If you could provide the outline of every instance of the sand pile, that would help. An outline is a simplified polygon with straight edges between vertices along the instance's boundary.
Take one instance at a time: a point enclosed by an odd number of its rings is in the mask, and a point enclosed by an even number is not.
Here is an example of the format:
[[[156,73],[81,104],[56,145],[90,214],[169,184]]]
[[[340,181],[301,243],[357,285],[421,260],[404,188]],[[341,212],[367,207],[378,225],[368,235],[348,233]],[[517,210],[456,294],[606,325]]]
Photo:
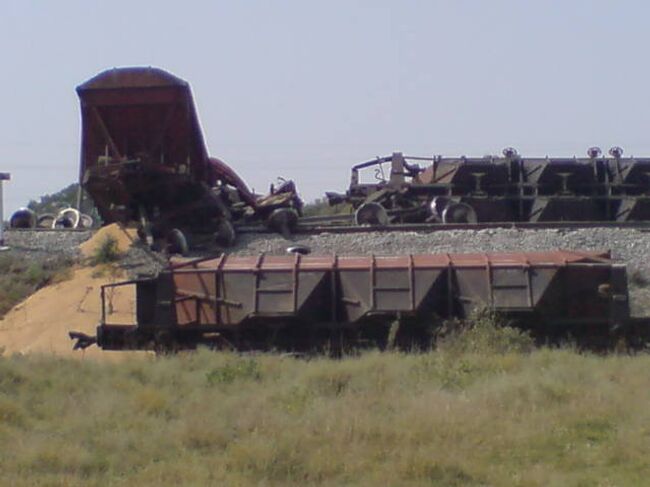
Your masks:
[[[116,352],[103,352],[94,345],[83,352],[71,350],[73,343],[68,336],[68,331],[77,331],[95,336],[95,328],[99,322],[101,310],[100,289],[102,285],[127,279],[116,267],[98,266],[75,268],[71,279],[41,289],[11,310],[0,322],[0,349],[4,349],[4,354],[21,353],[41,353],[75,357],[96,357],[109,360],[124,358],[132,353]],[[108,315],[109,323],[133,324],[135,308],[135,291],[133,286],[117,287],[109,292],[114,312]],[[135,231],[122,229],[116,225],[111,225],[98,230],[93,237],[81,245],[80,249],[84,257],[90,257],[109,235],[115,237],[120,252],[126,252],[135,236]]]
[[[94,356],[110,357],[94,346],[83,352],[72,351],[73,342],[68,337],[68,331],[78,331],[95,336],[95,329],[100,317],[100,286],[116,280],[116,276],[105,275],[97,276],[98,271],[94,268],[80,268],[75,270],[72,279],[43,288],[12,309],[0,322],[0,347],[4,348],[4,354],[33,352],[77,357]],[[109,320],[114,323],[132,323],[135,304],[134,290],[131,286],[114,288],[112,299],[114,313],[109,315]]]
[[[101,245],[105,242],[108,237],[112,237],[116,240],[119,252],[126,252],[131,245],[138,239],[136,230],[123,227],[116,224],[111,224],[100,229],[88,240],[80,245],[79,248],[84,257],[91,257]]]

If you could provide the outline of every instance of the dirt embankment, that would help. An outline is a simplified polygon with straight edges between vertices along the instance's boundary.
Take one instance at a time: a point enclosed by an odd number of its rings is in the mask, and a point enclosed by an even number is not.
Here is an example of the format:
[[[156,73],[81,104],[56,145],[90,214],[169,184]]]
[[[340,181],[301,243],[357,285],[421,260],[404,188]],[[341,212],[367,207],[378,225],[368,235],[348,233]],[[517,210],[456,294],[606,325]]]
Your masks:
[[[130,246],[134,236],[131,231],[121,229],[114,224],[101,229],[79,247],[82,255],[82,264],[76,266],[70,279],[41,289],[11,310],[0,322],[0,347],[5,354],[20,353],[40,353],[79,357],[98,357],[111,360],[126,356],[122,353],[104,352],[93,346],[82,352],[72,350],[72,342],[67,335],[71,330],[93,335],[101,313],[100,289],[102,285],[121,280],[125,278],[123,271],[114,266],[104,265],[93,266],[88,263],[89,259],[110,234],[117,242],[119,252],[125,252]],[[132,323],[135,306],[134,288],[127,286],[107,291],[108,301],[107,311],[111,323]]]

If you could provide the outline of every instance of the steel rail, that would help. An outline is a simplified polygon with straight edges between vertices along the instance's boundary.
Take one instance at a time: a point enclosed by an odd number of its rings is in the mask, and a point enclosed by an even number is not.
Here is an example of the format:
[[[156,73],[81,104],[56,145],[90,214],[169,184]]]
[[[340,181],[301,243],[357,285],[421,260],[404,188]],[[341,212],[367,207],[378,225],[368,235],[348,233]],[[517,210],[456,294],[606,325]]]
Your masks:
[[[299,222],[292,232],[296,234],[347,233],[394,232],[433,232],[455,230],[515,229],[529,230],[544,229],[562,229],[566,230],[603,228],[620,229],[633,229],[650,233],[650,222],[606,222],[598,221],[596,222],[485,222],[470,224],[416,223],[380,225],[365,225],[361,226],[350,224],[346,225],[334,224],[309,224]],[[242,226],[235,228],[240,234],[266,234],[275,233],[263,226]]]

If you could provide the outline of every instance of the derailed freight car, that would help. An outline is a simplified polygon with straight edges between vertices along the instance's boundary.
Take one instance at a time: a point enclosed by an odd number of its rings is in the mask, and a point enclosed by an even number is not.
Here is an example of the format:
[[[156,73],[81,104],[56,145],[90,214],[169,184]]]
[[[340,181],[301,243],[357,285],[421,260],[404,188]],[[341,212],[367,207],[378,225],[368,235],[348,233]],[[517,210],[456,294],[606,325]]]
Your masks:
[[[234,223],[250,221],[263,222],[275,230],[288,232],[288,227],[297,220],[302,204],[292,181],[286,181],[271,190],[270,194],[264,197],[254,194],[236,172],[221,160],[209,156],[190,88],[187,82],[165,71],[149,67],[107,69],[76,88],[81,106],[82,134],[81,146],[80,183],[92,199],[104,223],[118,222],[136,224],[142,239],[159,248],[170,244],[175,252],[186,250],[194,236],[213,236],[223,247],[232,243],[235,237]]]
[[[482,158],[407,157],[400,153],[355,165],[352,169],[350,186],[345,194],[327,193],[330,204],[346,202],[356,209],[356,224],[377,224],[427,222],[444,224],[495,222],[627,222],[650,221],[650,158],[623,157],[623,150],[615,146],[609,152],[610,157],[602,157],[600,149],[594,147],[588,150],[588,158],[523,158],[513,148],[504,149],[504,157],[489,156]]]
[[[223,256],[216,258],[176,261],[156,278],[108,285],[102,288],[102,318],[95,338],[76,334],[79,348],[95,343],[107,350],[155,349],[170,350],[193,348],[201,344],[244,350],[310,350],[325,347],[331,350],[347,345],[373,344],[381,348],[396,345],[406,348],[428,346],[439,328],[450,319],[467,317],[477,308],[489,308],[545,340],[563,336],[586,337],[591,342],[606,342],[641,324],[630,317],[625,266],[612,261],[607,253],[557,251],[538,253],[450,254],[351,257],[345,256]],[[110,323],[104,297],[109,288],[126,285],[136,286],[137,313],[135,323]]]

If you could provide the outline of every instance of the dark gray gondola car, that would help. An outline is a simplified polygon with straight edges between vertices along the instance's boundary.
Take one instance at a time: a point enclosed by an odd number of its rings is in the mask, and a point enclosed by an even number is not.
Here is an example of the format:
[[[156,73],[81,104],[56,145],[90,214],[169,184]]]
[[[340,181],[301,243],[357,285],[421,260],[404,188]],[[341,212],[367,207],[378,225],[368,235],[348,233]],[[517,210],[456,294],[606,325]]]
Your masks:
[[[201,343],[240,349],[272,349],[303,350],[344,343],[355,344],[371,343],[384,348],[392,340],[406,347],[425,345],[444,320],[468,317],[475,308],[488,308],[531,330],[539,337],[580,336],[608,339],[611,332],[625,330],[630,322],[625,266],[611,262],[607,253],[557,251],[540,253],[448,254],[348,257],[340,256],[222,256],[218,258],[176,261],[155,279],[125,282],[102,287],[102,299],[109,287],[127,285],[137,286],[137,309],[135,323],[111,324],[104,310],[97,336],[98,346],[109,350],[194,348]]]

